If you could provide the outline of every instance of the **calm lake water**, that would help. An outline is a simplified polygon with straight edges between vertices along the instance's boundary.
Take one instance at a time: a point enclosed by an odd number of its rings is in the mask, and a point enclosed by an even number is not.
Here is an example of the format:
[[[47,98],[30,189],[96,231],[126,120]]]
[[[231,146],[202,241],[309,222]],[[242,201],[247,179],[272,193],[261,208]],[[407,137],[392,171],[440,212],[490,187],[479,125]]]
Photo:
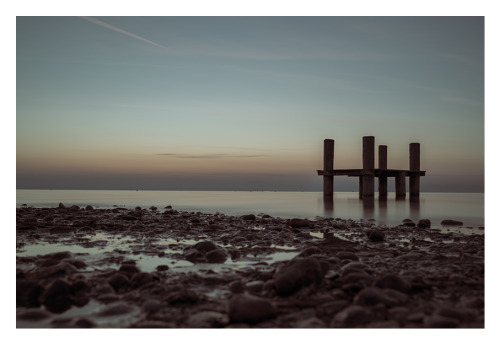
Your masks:
[[[74,205],[83,206],[90,205],[97,208],[111,208],[116,206],[131,208],[138,206],[145,208],[155,206],[160,210],[169,205],[180,211],[211,213],[219,212],[231,215],[257,214],[263,213],[276,217],[288,218],[297,217],[313,219],[317,216],[358,220],[363,219],[374,219],[374,223],[381,225],[397,225],[407,218],[416,222],[420,219],[430,219],[433,228],[441,228],[440,224],[442,220],[447,219],[462,221],[464,227],[484,227],[484,193],[421,193],[419,201],[401,200],[396,201],[394,193],[389,193],[387,202],[379,202],[376,197],[372,204],[365,204],[358,198],[358,192],[335,192],[333,204],[324,205],[322,192],[266,192],[212,191],[153,191],[101,190],[16,190],[16,207],[24,204],[35,207],[56,207],[61,202],[68,206]]]

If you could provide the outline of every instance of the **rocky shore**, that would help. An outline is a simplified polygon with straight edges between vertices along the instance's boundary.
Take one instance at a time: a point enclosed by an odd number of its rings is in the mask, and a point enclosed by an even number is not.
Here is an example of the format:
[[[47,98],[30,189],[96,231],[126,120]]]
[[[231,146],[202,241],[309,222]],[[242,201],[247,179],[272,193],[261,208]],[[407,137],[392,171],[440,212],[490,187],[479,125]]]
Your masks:
[[[24,206],[16,209],[16,323],[18,328],[48,327],[53,328],[355,328],[484,328],[484,235],[434,229],[430,221],[423,219],[417,223],[402,221],[401,225],[377,227],[369,221],[322,218],[312,220],[275,218],[265,214],[250,214],[242,216],[181,212],[171,208],[99,209],[60,205],[54,208],[36,208]]]

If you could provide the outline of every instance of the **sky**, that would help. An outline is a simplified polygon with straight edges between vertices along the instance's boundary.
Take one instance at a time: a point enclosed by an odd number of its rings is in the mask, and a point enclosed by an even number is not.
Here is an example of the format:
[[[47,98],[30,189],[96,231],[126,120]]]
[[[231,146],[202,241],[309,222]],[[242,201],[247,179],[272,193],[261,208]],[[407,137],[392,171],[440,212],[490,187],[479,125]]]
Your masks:
[[[335,139],[335,168],[362,168],[362,136],[375,136],[375,145],[388,145],[388,169],[409,169],[409,143],[419,142],[421,149],[421,169],[427,171],[421,182],[422,192],[484,192],[485,155],[484,56],[484,17],[80,17],[21,17],[16,18],[16,188],[21,189],[114,189],[322,191],[322,180],[315,171],[323,168],[323,139]],[[345,177],[335,177],[336,191],[357,191],[357,180]],[[389,191],[394,190],[393,181],[389,181]]]

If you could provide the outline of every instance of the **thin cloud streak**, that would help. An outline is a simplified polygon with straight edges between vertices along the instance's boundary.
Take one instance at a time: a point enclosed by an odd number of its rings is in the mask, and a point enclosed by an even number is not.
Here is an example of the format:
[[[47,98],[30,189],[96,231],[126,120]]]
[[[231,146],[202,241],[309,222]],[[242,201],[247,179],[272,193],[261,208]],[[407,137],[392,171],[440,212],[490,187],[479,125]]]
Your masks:
[[[187,154],[165,153],[161,153],[163,154],[158,154],[156,155],[167,156],[171,156],[176,158],[187,159],[207,159],[228,158],[257,158],[267,156],[265,155],[257,155],[259,154],[251,155],[243,155],[221,154],[201,154],[193,155]]]
[[[83,19],[103,27],[129,36],[148,43],[161,48],[169,50],[168,49],[168,48],[154,42],[148,40],[144,38],[131,33],[111,25],[91,17],[80,17]]]

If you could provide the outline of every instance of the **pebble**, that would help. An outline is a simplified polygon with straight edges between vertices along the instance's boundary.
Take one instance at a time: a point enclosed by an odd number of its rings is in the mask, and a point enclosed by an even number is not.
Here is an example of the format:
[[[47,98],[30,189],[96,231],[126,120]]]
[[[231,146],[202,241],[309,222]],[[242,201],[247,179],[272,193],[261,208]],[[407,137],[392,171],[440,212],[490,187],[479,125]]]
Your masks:
[[[192,315],[188,318],[186,323],[186,327],[191,328],[221,328],[225,326],[229,323],[229,319],[227,315],[219,312],[211,311],[202,311]]]
[[[96,314],[97,316],[102,317],[106,317],[117,316],[130,313],[136,308],[124,303],[120,303],[118,304],[112,304]]]
[[[115,291],[118,292],[125,290],[127,290],[130,286],[130,282],[128,278],[124,275],[120,273],[116,273],[108,279],[108,283],[112,286]]]
[[[387,274],[383,276],[376,280],[375,285],[376,286],[380,288],[389,288],[397,290],[402,292],[407,293],[411,290],[411,285],[398,276],[393,274]]]
[[[383,232],[379,230],[369,230],[367,233],[368,239],[373,242],[381,242],[385,240],[385,236]]]
[[[309,227],[310,225],[310,221],[306,219],[292,218],[289,223],[290,227],[294,228]]]
[[[327,326],[324,321],[316,317],[313,317],[301,320],[300,320],[296,322],[294,328],[326,328]]]
[[[244,287],[246,288],[244,289],[250,293],[260,293],[262,290],[264,285],[264,281],[252,281],[247,283],[246,283]]]
[[[234,294],[240,294],[244,292],[245,290],[245,288],[242,282],[238,280],[234,281],[229,284],[229,290]]]
[[[455,328],[459,325],[459,321],[455,319],[450,318],[437,315],[433,315],[425,317],[423,323],[426,328]]]
[[[275,317],[277,313],[275,307],[268,299],[245,294],[238,294],[231,299],[229,303],[228,312],[229,318],[232,323],[237,323],[241,322],[244,323],[255,324]]]
[[[142,306],[145,312],[150,313],[154,313],[160,310],[161,308],[161,302],[153,299],[154,300],[147,300]]]
[[[149,273],[144,272],[140,272],[140,273],[135,274],[132,279],[131,282],[133,288],[137,288],[152,282],[153,280],[153,276]]]
[[[408,300],[408,296],[402,293],[395,290],[389,289],[384,290],[377,287],[366,287],[357,294],[352,302],[357,305],[369,306],[374,305],[381,303],[387,306],[391,306],[404,304]]]
[[[372,320],[369,312],[365,308],[358,305],[349,306],[338,313],[334,316],[330,324],[330,327],[337,328],[347,328],[360,327],[367,324]]]
[[[39,321],[51,317],[50,313],[47,312],[41,309],[34,309],[32,310],[28,310],[20,313],[16,315],[17,320],[35,321]]]
[[[340,251],[335,255],[340,259],[345,259],[353,261],[359,261],[359,257],[353,253],[352,252],[344,251]]]

